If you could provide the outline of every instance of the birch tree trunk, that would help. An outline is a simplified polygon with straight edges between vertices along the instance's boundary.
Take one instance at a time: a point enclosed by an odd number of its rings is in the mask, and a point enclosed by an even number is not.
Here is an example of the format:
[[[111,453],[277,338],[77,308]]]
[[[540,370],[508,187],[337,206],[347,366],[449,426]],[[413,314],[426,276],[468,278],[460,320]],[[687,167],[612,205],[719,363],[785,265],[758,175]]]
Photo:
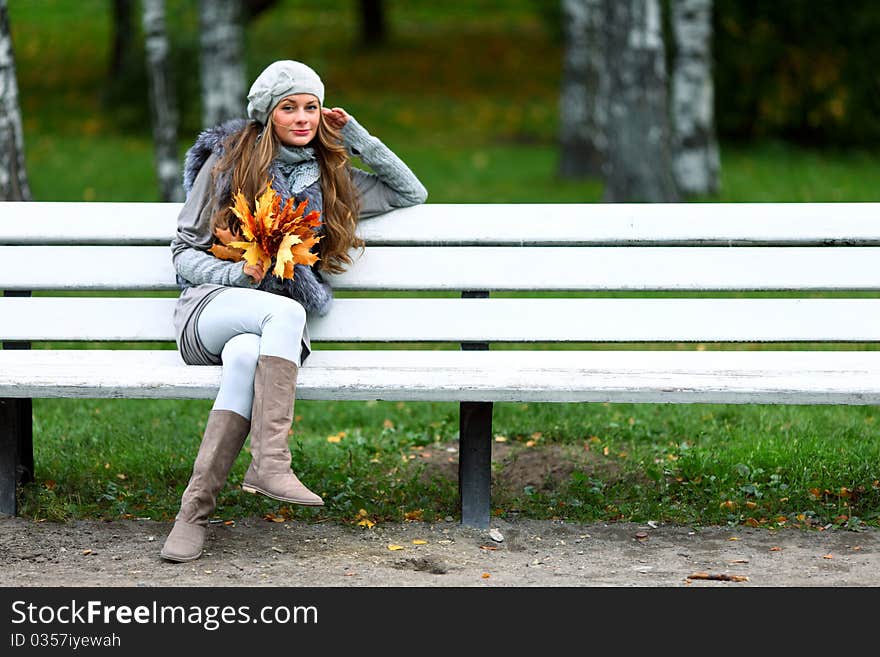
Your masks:
[[[608,202],[677,202],[679,198],[672,171],[666,69],[659,0],[603,0],[605,12],[605,66],[609,78],[608,111],[606,130],[608,145],[604,168],[605,191],[603,201]]]
[[[124,77],[130,66],[134,57],[134,32],[132,28],[134,8],[132,0],[113,0],[113,21],[113,30],[110,57],[109,77],[111,81],[117,81]]]
[[[244,32],[242,22],[242,0],[200,0],[200,29],[202,108],[202,122],[205,129],[228,119],[245,116],[246,97],[243,51]]]
[[[682,193],[689,195],[715,195],[719,190],[720,159],[714,126],[714,88],[712,74],[712,0],[671,0],[671,23],[677,51],[672,84],[673,165],[677,184]]]
[[[0,0],[0,201],[30,201],[31,197],[25,166],[23,130],[19,102],[14,55],[6,0]]]
[[[165,202],[179,202],[184,200],[177,153],[178,112],[169,58],[170,47],[165,25],[165,7],[164,0],[142,0],[144,37],[150,88],[150,95],[154,144],[154,158],[161,200]]]
[[[565,42],[560,105],[560,176],[568,178],[600,177],[605,143],[604,131],[605,113],[604,95],[607,91],[607,78],[603,73],[601,32],[602,20],[602,0],[562,0],[563,32]]]

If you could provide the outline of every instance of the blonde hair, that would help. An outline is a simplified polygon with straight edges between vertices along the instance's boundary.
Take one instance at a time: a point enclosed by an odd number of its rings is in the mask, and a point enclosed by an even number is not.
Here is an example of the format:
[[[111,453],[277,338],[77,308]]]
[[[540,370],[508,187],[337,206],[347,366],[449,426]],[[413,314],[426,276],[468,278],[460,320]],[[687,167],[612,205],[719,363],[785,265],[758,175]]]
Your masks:
[[[363,247],[363,240],[356,235],[356,227],[360,206],[360,200],[352,179],[350,159],[338,131],[327,124],[322,114],[316,136],[312,142],[320,168],[323,205],[321,218],[323,238],[318,244],[320,258],[316,265],[319,269],[334,273],[341,273],[350,262],[349,249]],[[240,191],[251,201],[261,193],[269,182],[269,169],[281,143],[274,131],[270,114],[267,126],[251,120],[240,132],[230,135],[225,144],[225,148],[213,171],[214,179],[231,170],[231,188],[229,198],[216,199],[211,221],[212,233],[215,228],[229,228],[236,225],[237,219],[231,211],[232,195]]]

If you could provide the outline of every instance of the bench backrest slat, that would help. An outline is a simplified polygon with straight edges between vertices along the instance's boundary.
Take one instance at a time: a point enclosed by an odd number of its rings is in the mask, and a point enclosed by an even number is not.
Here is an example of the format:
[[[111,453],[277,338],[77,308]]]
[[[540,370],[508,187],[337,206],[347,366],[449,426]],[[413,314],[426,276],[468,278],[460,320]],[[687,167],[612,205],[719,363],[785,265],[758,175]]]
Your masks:
[[[447,245],[518,245],[567,244],[572,245],[679,244],[823,245],[827,244],[880,245],[879,203],[577,204],[429,204],[397,210],[359,223],[359,232],[370,245],[405,245],[424,244]],[[5,202],[0,207],[0,244],[137,244],[168,245],[174,234],[181,203]]]
[[[370,247],[354,256],[356,263],[343,274],[328,277],[338,290],[679,290],[880,290],[880,247],[427,247]],[[0,246],[0,290],[46,290],[177,289],[169,247],[147,246]]]
[[[310,319],[310,331],[314,341],[345,342],[688,342],[880,342],[880,299],[442,299],[420,298],[378,299],[338,298],[327,317]],[[173,341],[172,319],[175,298],[125,298],[35,297],[31,298],[0,298],[0,339],[45,341]]]

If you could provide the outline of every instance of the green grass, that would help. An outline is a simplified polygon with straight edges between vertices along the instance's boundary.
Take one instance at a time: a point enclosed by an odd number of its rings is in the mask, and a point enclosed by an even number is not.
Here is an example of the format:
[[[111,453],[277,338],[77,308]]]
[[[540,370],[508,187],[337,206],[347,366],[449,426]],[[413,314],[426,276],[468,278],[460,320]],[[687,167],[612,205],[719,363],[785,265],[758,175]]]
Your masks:
[[[586,404],[528,404],[496,403],[494,430],[514,459],[543,450],[571,466],[570,476],[513,488],[500,477],[494,482],[493,513],[584,522],[625,520],[687,523],[822,526],[833,524],[854,528],[878,524],[880,443],[876,440],[877,411],[872,407],[732,405]],[[374,521],[399,520],[414,514],[426,520],[458,515],[456,479],[448,471],[420,459],[425,450],[445,455],[458,436],[457,404],[446,403],[297,401],[292,461],[296,472],[328,501],[324,509],[287,509],[272,501],[245,494],[238,487],[248,462],[247,450],[239,456],[215,514],[220,519],[279,513],[287,517],[355,521],[363,508]],[[55,520],[82,517],[173,519],[196,452],[210,401],[88,400],[34,400],[35,452],[39,481],[22,489],[22,515]]]
[[[651,520],[699,524],[796,525],[806,527],[880,525],[880,446],[873,407],[728,405],[530,404],[495,404],[496,463],[492,513],[580,521]],[[429,188],[431,203],[550,202],[598,202],[603,191],[599,180],[563,181],[556,178],[560,44],[528,0],[439,3],[424,0],[389,5],[393,38],[385,48],[363,49],[357,43],[355,3],[282,0],[278,8],[250,24],[246,33],[248,78],[274,59],[291,57],[312,63],[327,83],[327,104],[344,106],[406,160]],[[157,201],[144,71],[132,70],[124,84],[108,87],[106,80],[110,4],[103,0],[9,0],[30,181],[35,200]],[[459,514],[455,470],[447,461],[458,438],[458,404],[298,401],[293,446],[294,468],[328,503],[323,509],[288,509],[238,489],[249,455],[242,453],[219,500],[218,519],[267,514],[355,522],[363,508],[374,522],[417,516],[429,520]],[[35,518],[133,517],[174,518],[211,402],[195,400],[34,400],[36,482],[21,488],[21,514]],[[822,202],[877,201],[880,156],[866,151],[818,151],[777,143],[722,145],[722,192],[704,202]],[[196,4],[182,0],[167,0],[182,117],[181,154],[199,131]],[[698,348],[694,345],[624,345],[612,348]],[[702,345],[706,348],[781,348],[777,345]],[[531,462],[533,478],[526,484],[519,475]],[[785,348],[823,348],[819,345],[781,345]],[[873,345],[838,345],[842,348],[877,348]],[[570,345],[601,350],[610,345]]]

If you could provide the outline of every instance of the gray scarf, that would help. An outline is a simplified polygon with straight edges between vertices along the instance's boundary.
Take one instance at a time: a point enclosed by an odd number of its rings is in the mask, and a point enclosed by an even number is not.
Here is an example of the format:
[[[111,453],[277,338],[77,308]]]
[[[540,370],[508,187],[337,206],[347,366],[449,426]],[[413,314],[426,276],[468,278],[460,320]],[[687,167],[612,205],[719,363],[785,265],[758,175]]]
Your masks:
[[[298,201],[308,199],[309,203],[306,208],[306,213],[315,210],[321,212],[323,204],[322,192],[320,182],[320,167],[313,148],[309,147],[289,147],[281,145],[276,158],[270,166],[270,177],[274,178],[273,187],[285,203],[289,197],[293,197]]]

